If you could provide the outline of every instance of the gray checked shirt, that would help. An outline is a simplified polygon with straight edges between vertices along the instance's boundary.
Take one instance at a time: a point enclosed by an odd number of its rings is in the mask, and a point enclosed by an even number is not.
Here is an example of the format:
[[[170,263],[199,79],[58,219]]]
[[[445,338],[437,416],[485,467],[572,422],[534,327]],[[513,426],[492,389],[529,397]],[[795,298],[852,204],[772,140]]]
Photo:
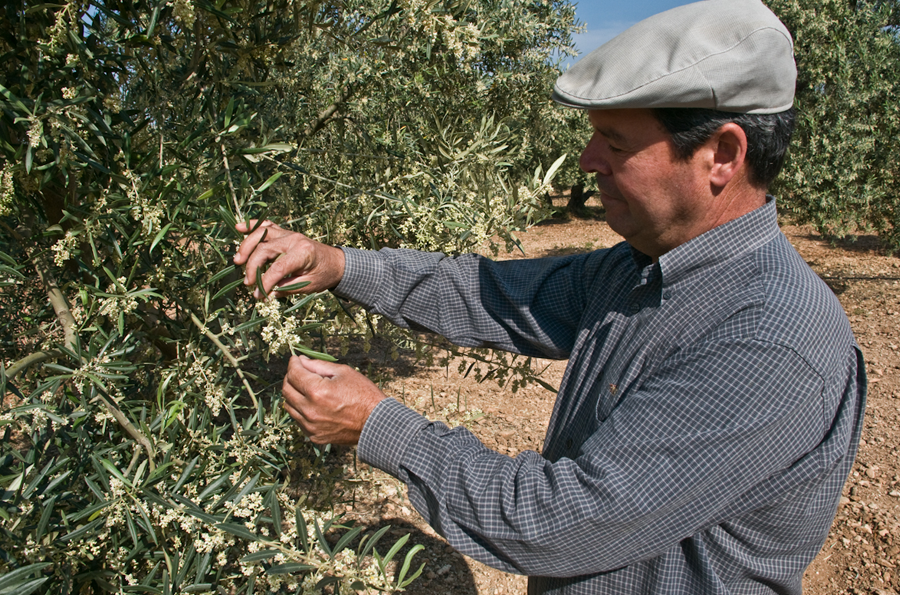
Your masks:
[[[367,421],[358,448],[360,458],[407,483],[411,501],[421,515],[459,551],[496,568],[529,576],[529,593],[578,594],[713,594],[800,593],[802,575],[825,541],[857,449],[865,403],[866,382],[862,357],[840,304],[778,229],[775,202],[771,198],[765,206],[693,239],[653,262],[625,244],[588,254],[526,261],[496,262],[474,255],[456,257],[402,250],[361,251],[346,249],[346,274],[335,292],[402,326],[438,333],[463,346],[488,346],[539,357],[569,359],[549,425],[543,453],[527,451],[513,458],[491,451],[467,430],[432,422],[390,398],[380,403]]]

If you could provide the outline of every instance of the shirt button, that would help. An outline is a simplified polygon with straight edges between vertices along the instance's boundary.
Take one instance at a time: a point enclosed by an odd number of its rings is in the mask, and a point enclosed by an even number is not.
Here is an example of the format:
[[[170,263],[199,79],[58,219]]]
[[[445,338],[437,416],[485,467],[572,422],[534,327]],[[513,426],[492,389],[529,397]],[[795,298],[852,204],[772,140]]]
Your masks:
[[[640,305],[637,303],[632,303],[630,306],[630,310],[632,313],[636,313],[640,311]]]
[[[664,292],[662,297],[666,300],[671,299],[672,295],[673,294],[669,291],[665,291],[667,292]]]
[[[567,450],[571,450],[574,444],[573,440],[570,438],[566,440],[565,445],[565,446]]]

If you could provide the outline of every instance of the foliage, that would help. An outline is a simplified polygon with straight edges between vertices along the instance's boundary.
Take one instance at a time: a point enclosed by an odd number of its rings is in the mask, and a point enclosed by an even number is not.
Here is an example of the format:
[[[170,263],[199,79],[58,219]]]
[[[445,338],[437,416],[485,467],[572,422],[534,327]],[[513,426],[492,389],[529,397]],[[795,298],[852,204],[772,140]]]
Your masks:
[[[798,123],[787,166],[781,177],[777,193],[799,221],[812,223],[831,238],[874,230],[892,250],[900,250],[900,166],[894,156],[900,132],[900,107],[896,99],[900,90],[900,48],[896,29],[900,3],[838,0],[767,0],[768,4],[794,35],[798,74],[796,102]]]
[[[0,245],[2,328],[0,489],[0,587],[21,592],[296,592],[400,589],[416,576],[402,539],[382,555],[377,539],[330,516],[335,457],[304,442],[282,410],[279,390],[285,352],[318,355],[357,334],[367,341],[382,325],[325,294],[254,303],[230,259],[239,240],[235,221],[264,216],[328,242],[354,246],[404,246],[457,252],[497,236],[511,247],[514,231],[540,218],[552,173],[537,167],[528,131],[550,107],[546,96],[556,72],[548,57],[568,50],[574,10],[564,0],[474,1],[135,0],[74,0],[64,5],[21,0],[5,3],[0,23]]]

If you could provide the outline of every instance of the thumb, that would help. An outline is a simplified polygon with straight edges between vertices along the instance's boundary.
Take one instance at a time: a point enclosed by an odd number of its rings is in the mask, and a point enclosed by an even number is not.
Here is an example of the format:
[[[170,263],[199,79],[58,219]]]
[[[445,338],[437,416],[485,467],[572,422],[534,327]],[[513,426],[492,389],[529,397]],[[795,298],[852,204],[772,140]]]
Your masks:
[[[301,366],[307,371],[325,378],[332,378],[338,375],[339,370],[345,366],[339,364],[310,358],[304,355],[297,357]]]

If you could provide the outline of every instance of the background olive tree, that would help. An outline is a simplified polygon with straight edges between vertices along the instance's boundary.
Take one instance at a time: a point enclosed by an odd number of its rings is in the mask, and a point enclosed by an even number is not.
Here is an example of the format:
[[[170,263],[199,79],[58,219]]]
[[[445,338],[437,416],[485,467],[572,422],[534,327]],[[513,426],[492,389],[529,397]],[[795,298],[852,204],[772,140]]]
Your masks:
[[[575,13],[567,1],[521,1],[73,0],[65,5],[15,0],[0,8],[0,270],[2,317],[0,492],[0,588],[6,592],[303,592],[399,589],[414,576],[413,547],[392,566],[402,544],[378,545],[382,532],[363,535],[330,516],[332,469],[322,464],[327,454],[305,443],[281,408],[278,371],[287,352],[326,357],[354,335],[368,341],[381,324],[326,294],[283,300],[252,301],[230,259],[240,238],[234,223],[263,216],[331,243],[361,247],[404,246],[455,252],[496,239],[513,247],[513,232],[542,217],[556,155],[535,160],[536,125],[551,107],[547,95],[557,72],[549,57],[568,51]]]
[[[896,157],[900,131],[900,41],[897,27],[900,22],[900,5],[897,1],[841,0],[765,0],[793,34],[798,68],[796,106],[798,114],[798,123],[788,162],[776,192],[794,218],[803,223],[812,223],[823,233],[832,238],[871,232],[878,234],[888,248],[900,251],[900,162]]]

